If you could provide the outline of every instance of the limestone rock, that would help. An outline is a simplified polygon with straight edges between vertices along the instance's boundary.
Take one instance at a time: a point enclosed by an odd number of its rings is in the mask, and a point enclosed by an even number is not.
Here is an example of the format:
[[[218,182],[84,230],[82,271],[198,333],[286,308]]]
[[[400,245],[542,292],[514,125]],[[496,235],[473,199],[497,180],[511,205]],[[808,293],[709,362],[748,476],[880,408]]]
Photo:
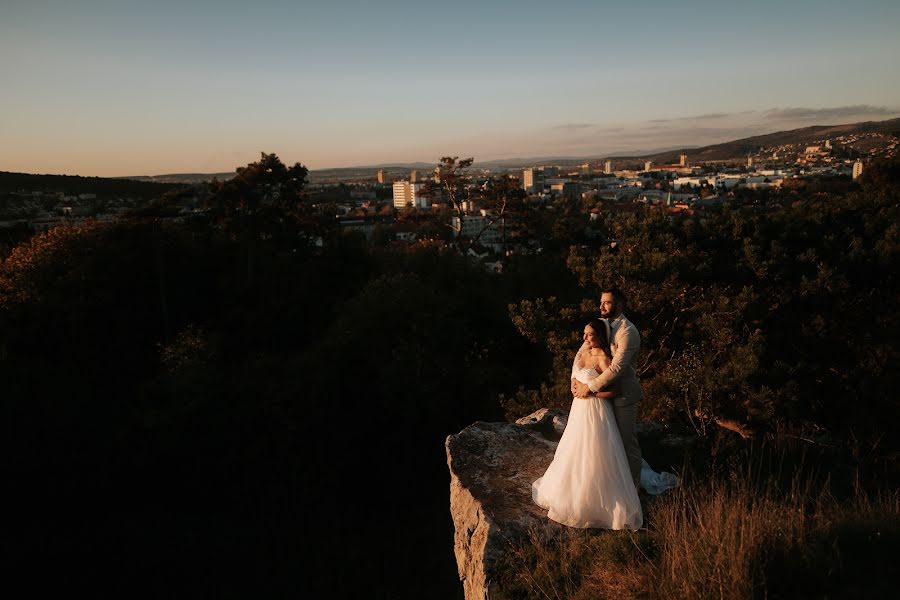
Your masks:
[[[531,483],[542,475],[552,460],[558,440],[565,425],[565,415],[555,410],[543,409],[514,423],[495,423],[477,422],[446,439],[446,450],[451,479],[450,505],[455,529],[455,552],[459,573],[467,600],[487,598],[492,583],[492,569],[508,540],[518,537],[532,524],[544,527],[562,527],[546,519],[546,512],[532,502]]]
[[[555,409],[542,408],[528,416],[518,419],[516,423],[539,431],[550,439],[556,438],[556,442],[561,437],[565,429],[568,418],[568,414]]]

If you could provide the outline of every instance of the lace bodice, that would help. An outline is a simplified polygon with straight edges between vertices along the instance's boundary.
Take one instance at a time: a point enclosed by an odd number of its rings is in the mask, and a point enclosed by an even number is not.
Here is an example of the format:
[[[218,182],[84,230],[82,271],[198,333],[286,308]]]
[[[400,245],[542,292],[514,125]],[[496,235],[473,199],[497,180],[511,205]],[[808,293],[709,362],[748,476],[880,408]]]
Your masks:
[[[587,384],[591,380],[599,376],[599,374],[594,368],[579,369],[575,368],[577,369],[573,369],[572,377],[573,377],[580,382]]]
[[[599,372],[595,369],[591,367],[581,368],[578,366],[579,360],[579,355],[577,355],[573,363],[571,378],[572,377],[582,383],[587,383],[591,380],[599,376]]]

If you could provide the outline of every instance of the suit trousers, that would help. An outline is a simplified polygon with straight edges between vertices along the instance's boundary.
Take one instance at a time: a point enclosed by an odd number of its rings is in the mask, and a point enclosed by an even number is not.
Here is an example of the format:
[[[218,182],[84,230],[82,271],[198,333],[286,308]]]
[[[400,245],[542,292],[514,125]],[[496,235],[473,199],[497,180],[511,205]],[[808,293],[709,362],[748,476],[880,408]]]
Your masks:
[[[640,490],[640,475],[642,460],[641,452],[635,429],[638,402],[635,401],[620,405],[621,398],[612,402],[617,425],[624,447],[631,473],[636,489]]]

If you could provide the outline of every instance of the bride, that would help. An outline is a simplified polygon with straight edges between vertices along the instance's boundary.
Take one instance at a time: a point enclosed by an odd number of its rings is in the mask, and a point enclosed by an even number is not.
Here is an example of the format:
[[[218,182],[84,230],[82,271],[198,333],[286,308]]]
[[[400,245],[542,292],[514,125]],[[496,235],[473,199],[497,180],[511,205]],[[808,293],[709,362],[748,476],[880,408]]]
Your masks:
[[[597,393],[598,397],[574,398],[566,427],[555,453],[554,458],[544,475],[532,483],[532,496],[535,503],[548,510],[548,518],[565,525],[581,528],[639,529],[643,522],[642,510],[611,404],[615,391]],[[608,367],[612,359],[608,321],[592,320],[584,328],[584,344],[575,357],[571,376],[584,384],[595,378]],[[656,476],[669,474],[654,474],[645,464],[642,470]]]

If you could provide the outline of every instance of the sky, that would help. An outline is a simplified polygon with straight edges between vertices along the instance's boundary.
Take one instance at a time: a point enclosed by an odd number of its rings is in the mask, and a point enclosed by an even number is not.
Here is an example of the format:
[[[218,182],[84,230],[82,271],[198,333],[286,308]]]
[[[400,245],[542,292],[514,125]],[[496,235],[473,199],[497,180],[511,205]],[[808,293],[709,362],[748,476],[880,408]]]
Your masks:
[[[900,2],[869,0],[716,1],[606,0],[507,1],[303,0],[177,0],[0,0],[0,171],[110,176],[229,172],[274,151],[285,163],[301,162],[311,169],[438,160],[445,155],[474,156],[476,160],[551,156],[603,157],[612,153],[697,146],[810,125],[835,124],[900,117]]]

